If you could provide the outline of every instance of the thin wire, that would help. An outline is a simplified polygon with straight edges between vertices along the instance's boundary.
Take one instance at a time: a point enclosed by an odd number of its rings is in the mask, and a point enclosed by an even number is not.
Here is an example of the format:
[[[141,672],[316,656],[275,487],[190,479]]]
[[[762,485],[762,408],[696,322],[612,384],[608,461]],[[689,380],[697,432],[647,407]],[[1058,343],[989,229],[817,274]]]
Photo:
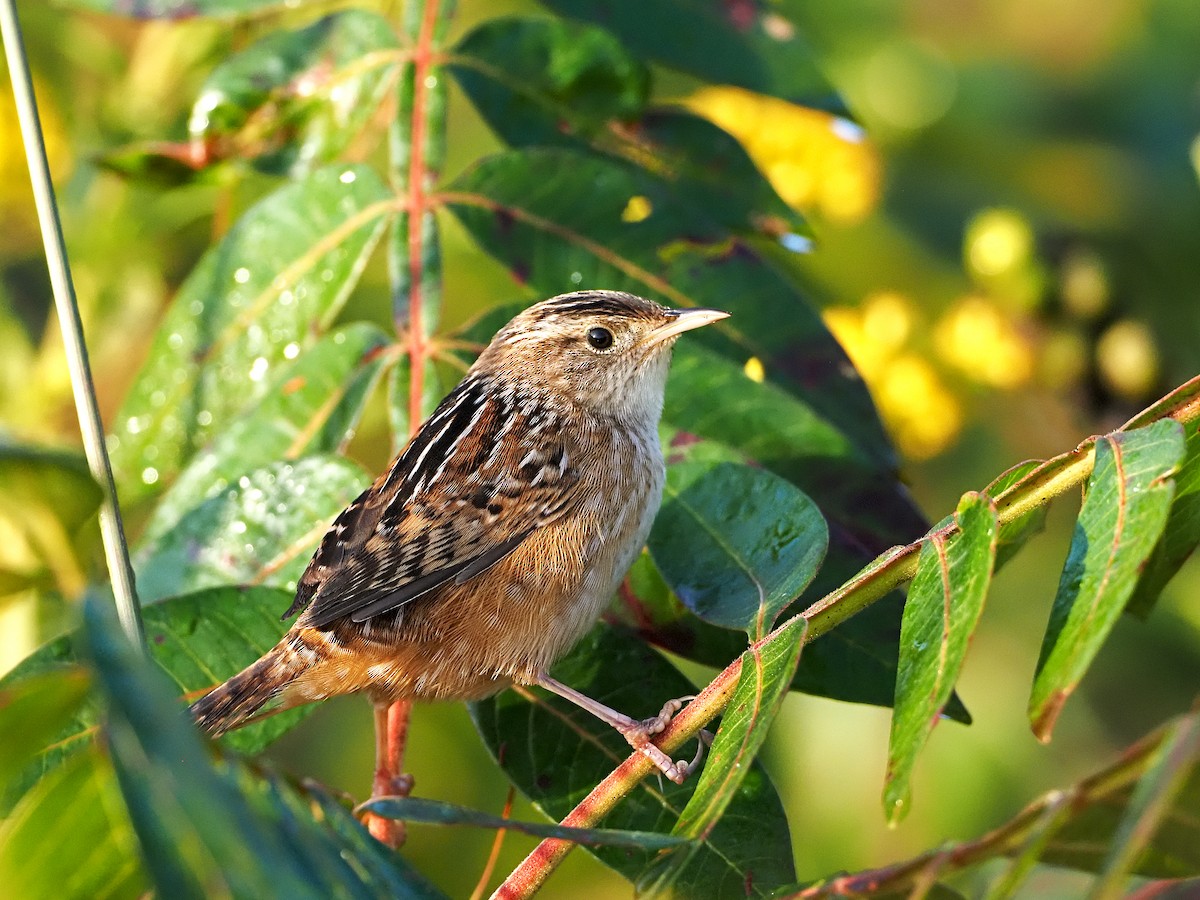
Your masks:
[[[0,0],[0,26],[45,248],[48,269],[65,348],[85,453],[93,476],[104,490],[99,519],[108,570],[121,624],[132,642],[139,647],[144,647],[144,632],[113,477],[94,389],[76,298],[71,277],[32,84],[14,0]]]

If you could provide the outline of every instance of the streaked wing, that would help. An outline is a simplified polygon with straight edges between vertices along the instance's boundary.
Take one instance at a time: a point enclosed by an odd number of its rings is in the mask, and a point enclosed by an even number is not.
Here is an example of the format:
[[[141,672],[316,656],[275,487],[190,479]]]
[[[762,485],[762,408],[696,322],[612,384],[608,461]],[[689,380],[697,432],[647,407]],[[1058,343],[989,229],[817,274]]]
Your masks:
[[[447,396],[386,472],[339,516],[323,540],[298,585],[297,596],[287,616],[308,604],[307,623],[319,628],[347,615],[357,623],[382,614],[452,581],[461,584],[503,559],[534,531],[559,517],[573,503],[577,461],[569,459],[561,419],[543,404],[519,397],[478,376],[470,376]]]

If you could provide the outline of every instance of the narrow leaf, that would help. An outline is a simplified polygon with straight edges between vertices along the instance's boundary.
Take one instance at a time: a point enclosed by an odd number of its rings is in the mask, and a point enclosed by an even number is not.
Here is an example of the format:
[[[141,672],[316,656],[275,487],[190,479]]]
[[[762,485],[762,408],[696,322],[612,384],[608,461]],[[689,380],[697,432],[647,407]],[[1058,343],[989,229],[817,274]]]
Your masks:
[[[116,773],[150,875],[160,896],[187,898],[227,893],[237,896],[367,897],[372,894],[338,855],[312,852],[319,835],[279,828],[252,808],[234,778],[214,768],[196,730],[181,716],[169,682],[122,636],[108,607],[93,599],[86,603],[84,641],[107,706],[106,739]]]
[[[816,505],[790,483],[770,473],[730,463],[684,463],[669,467],[663,502],[649,540],[651,554],[677,597],[703,620],[722,626],[746,630],[754,640],[766,635],[781,610],[794,600],[814,578],[828,545],[828,530]]]
[[[128,502],[161,490],[195,452],[209,443],[243,411],[266,396],[272,374],[328,328],[353,286],[391,210],[390,193],[370,168],[331,166],[277,190],[250,209],[217,245],[208,251],[185,282],[162,323],[147,360],[122,405],[110,445],[123,501]]]
[[[26,767],[67,725],[80,708],[89,687],[89,678],[81,668],[62,667],[0,688],[0,732],[5,738],[0,744],[0,784],[11,785]]]
[[[1200,423],[1193,422],[1185,426],[1187,437],[1185,458],[1175,476],[1175,493],[1167,523],[1160,539],[1145,566],[1126,609],[1138,616],[1147,616],[1164,588],[1191,555],[1200,541]]]
[[[579,844],[637,848],[645,850],[658,850],[683,844],[686,839],[662,834],[612,829],[590,829],[566,827],[550,824],[517,821],[441,801],[409,797],[392,797],[373,800],[361,805],[359,809],[385,818],[439,825],[465,825],[482,828],[507,830],[544,838],[554,838],[572,841]]]
[[[907,813],[911,798],[910,781],[916,759],[947,704],[964,663],[967,647],[981,615],[994,567],[999,529],[995,508],[986,497],[971,492],[963,497],[954,518],[957,530],[948,535],[937,529],[921,548],[917,572],[910,585],[901,628],[899,665],[889,747],[888,768],[883,800],[888,820],[895,823]]]
[[[242,476],[237,483],[183,515],[171,529],[139,549],[135,559],[140,594],[144,603],[200,589],[231,584],[263,584],[293,588],[333,518],[367,486],[369,480],[358,465],[336,456],[312,456],[293,463],[276,463]]]
[[[1165,527],[1175,485],[1169,478],[1184,454],[1183,428],[1173,420],[1165,420],[1138,430],[1107,435],[1097,442],[1095,463],[1049,620],[1029,704],[1029,713],[1035,735],[1043,741],[1049,740],[1056,719],[1104,641],[1133,591],[1142,567]]]
[[[789,689],[803,646],[808,623],[798,616],[782,628],[765,648],[750,648],[744,655],[740,678],[727,706],[696,789],[671,833],[692,840],[701,839],[711,832],[722,819],[747,776],[753,772],[751,764],[757,755]],[[688,873],[696,844],[677,850],[656,862],[639,882],[639,888],[655,894],[686,885],[685,894],[700,895],[704,886]],[[756,861],[748,859],[745,864],[752,877],[760,870]]]
[[[1200,717],[1192,716],[1182,720],[1172,728],[1159,750],[1156,761],[1138,783],[1111,844],[1104,866],[1090,895],[1097,900],[1121,897],[1129,875],[1163,823],[1171,815],[1173,803],[1193,773],[1200,772]]]

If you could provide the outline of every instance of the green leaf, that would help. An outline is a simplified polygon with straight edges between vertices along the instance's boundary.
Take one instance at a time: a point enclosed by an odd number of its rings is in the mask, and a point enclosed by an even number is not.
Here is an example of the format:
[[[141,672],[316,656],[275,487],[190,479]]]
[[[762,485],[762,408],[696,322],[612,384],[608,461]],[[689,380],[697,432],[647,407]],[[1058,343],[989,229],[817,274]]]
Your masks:
[[[553,19],[516,17],[487,20],[465,36],[456,46],[449,69],[493,130],[511,146],[546,145],[577,145],[579,138],[589,138],[608,125],[609,121],[633,119],[644,109],[649,92],[649,72],[610,33],[598,28]]]
[[[911,798],[910,780],[916,759],[950,698],[964,662],[968,645],[982,612],[995,561],[999,531],[996,510],[986,497],[971,492],[963,496],[953,520],[958,529],[948,535],[939,528],[922,545],[917,571],[910,585],[902,622],[895,705],[891,728],[884,806],[889,821],[896,822],[907,813]]]
[[[798,617],[785,625],[765,648],[750,647],[743,655],[740,677],[723,715],[720,726],[694,792],[672,831],[676,835],[696,841],[704,838],[721,822],[747,775],[786,696],[799,661],[807,626],[803,618]],[[685,893],[703,895],[704,883],[690,877],[688,872],[697,844],[693,843],[658,860],[639,883],[639,889],[655,894],[686,885]],[[748,870],[758,879],[759,864],[747,859]]]
[[[92,477],[84,459],[76,453],[16,443],[0,432],[0,521],[8,544],[0,554],[0,598],[32,588],[72,595],[82,590],[86,583],[86,570],[91,548],[95,546],[95,517],[103,493]]]
[[[1194,813],[1200,806],[1200,767],[1193,756],[1181,787],[1171,786],[1175,792],[1167,812],[1161,816],[1149,842],[1135,858],[1131,871],[1144,877],[1165,878],[1191,877],[1200,872],[1200,821]],[[1043,863],[1094,872],[1102,871],[1110,850],[1121,846],[1117,838],[1130,811],[1137,809],[1134,798],[1138,791],[1138,785],[1130,785],[1111,793],[1080,811],[1050,838],[1041,859]],[[1143,777],[1148,787],[1157,783],[1149,773]],[[1195,716],[1180,720],[1195,727]],[[1159,756],[1159,763],[1170,760],[1170,756]],[[1167,770],[1174,777],[1174,766],[1168,766]]]
[[[388,408],[393,437],[394,449],[397,453],[407,442],[416,429],[432,412],[443,397],[452,389],[453,385],[444,382],[434,361],[427,358],[424,365],[418,416],[415,422],[410,414],[411,390],[411,357],[406,354],[398,359],[390,374],[388,382]]]
[[[1172,815],[1172,807],[1192,774],[1200,771],[1200,717],[1192,716],[1183,719],[1171,728],[1158,751],[1156,760],[1137,784],[1114,837],[1093,892],[1094,897],[1116,897],[1121,895],[1129,873],[1133,871],[1157,832]],[[1197,871],[1193,870],[1185,874],[1194,875]]]
[[[149,887],[138,857],[136,840],[108,759],[94,746],[54,769],[25,795],[15,809],[0,822],[0,881],[8,898],[51,898],[89,900],[99,897],[130,900],[145,896]]]
[[[778,614],[810,584],[824,556],[829,534],[819,510],[806,495],[785,480],[768,472],[730,463],[682,463],[668,468],[663,501],[648,542],[650,553],[678,598],[703,620],[728,628],[747,630],[753,640],[766,636]]]
[[[606,829],[573,828],[549,824],[517,821],[441,801],[410,797],[389,797],[365,802],[359,809],[385,818],[439,825],[465,825],[482,828],[512,831],[544,838],[553,838],[572,841],[579,844],[637,848],[647,850],[658,850],[683,844],[686,839],[654,833]]]
[[[630,747],[616,731],[572,704],[541,692],[518,689],[472,705],[472,716],[486,744],[513,783],[553,820],[561,820],[597,783],[630,755]],[[689,870],[689,879],[706,887],[703,897],[745,896],[746,884],[753,884],[753,895],[762,896],[769,892],[769,885],[785,883],[794,878],[787,821],[776,792],[762,768],[755,762],[727,812],[702,843]],[[641,641],[600,624],[552,672],[556,678],[619,711],[637,717],[655,715],[665,700],[695,693],[695,689],[679,672]],[[693,784],[658,783],[653,779],[643,782],[606,816],[606,827],[626,830],[668,833],[694,790]],[[630,880],[636,880],[655,857],[648,851],[599,847],[588,850]],[[657,696],[647,697],[645,685],[653,685]]]
[[[279,617],[293,599],[291,593],[268,587],[239,588],[223,587],[166,600],[142,609],[149,655],[175,683],[178,695],[194,700],[250,664],[275,645],[286,629]],[[63,758],[88,745],[95,733],[99,709],[91,696],[54,734],[38,744],[39,757],[17,778],[6,783],[0,810],[9,808],[16,798],[44,773],[60,765]],[[72,634],[56,639],[25,659],[0,681],[0,691],[15,690],[33,676],[72,670],[78,659],[78,635]],[[292,727],[313,708],[301,707],[265,719],[224,736],[221,744],[248,753],[256,753]]]
[[[12,785],[27,766],[64,728],[80,708],[89,688],[89,679],[83,669],[65,668],[48,672],[0,688],[0,733],[5,736],[0,745],[0,784]]]
[[[110,444],[122,500],[128,503],[160,490],[195,453],[266,395],[274,371],[313,343],[335,318],[354,284],[391,211],[390,192],[369,167],[341,166],[319,170],[305,179],[284,186],[252,207],[217,245],[208,251],[186,280],[159,329],[148,358],[124,402]]]
[[[180,518],[172,528],[140,548],[135,558],[139,592],[144,603],[203,588],[231,584],[266,584],[293,589],[330,522],[361,493],[370,481],[357,464],[335,456],[312,456],[290,463],[276,463],[249,473],[219,495],[206,500]]]
[[[288,5],[286,0],[58,0],[60,5],[112,15],[141,19],[181,19],[200,16],[227,17],[243,16],[260,11],[283,8]]]
[[[1131,432],[1116,432],[1097,441],[1095,463],[1047,626],[1029,705],[1029,713],[1034,732],[1042,741],[1048,740],[1059,713],[1100,648],[1130,596],[1142,568],[1165,527],[1174,490],[1170,476],[1183,456],[1184,442],[1181,425],[1170,419]]]
[[[1185,433],[1189,429],[1184,460],[1174,478],[1175,494],[1167,522],[1160,539],[1146,563],[1127,606],[1130,612],[1143,617],[1148,615],[1166,584],[1171,580],[1191,555],[1200,541],[1200,424],[1193,422],[1185,427]]]
[[[261,171],[297,176],[338,158],[371,121],[396,77],[401,58],[397,37],[387,21],[374,12],[352,9],[328,15],[301,29],[273,31],[244,50],[224,59],[202,84],[188,124],[193,144],[203,146],[207,158],[251,158]]]
[[[488,156],[453,182],[443,196],[449,207],[486,251],[507,265],[518,280],[549,296],[589,283],[629,291],[677,306],[715,307],[733,313],[730,320],[682,341],[716,347],[742,365],[750,355],[760,359],[769,379],[793,392],[842,432],[864,456],[888,467],[894,458],[864,384],[801,291],[755,250],[677,194],[669,182],[616,161],[562,149],[542,148]],[[625,214],[631,198],[641,197],[650,213],[634,222]]]
[[[545,5],[562,15],[600,24],[618,36],[640,58],[648,58],[712,83],[735,85],[795,102],[840,109],[840,103],[817,64],[814,53],[793,23],[782,16],[776,6],[753,4],[715,4],[697,0],[646,0],[635,5],[612,0],[544,0]]]
[[[85,604],[84,642],[107,706],[105,736],[120,787],[150,875],[160,896],[188,898],[228,894],[251,897],[372,897],[376,892],[356,874],[330,832],[278,805],[257,802],[249,795],[254,786],[245,784],[227,764],[214,767],[197,732],[180,714],[169,682],[125,638],[109,605],[92,600]]]
[[[176,526],[182,516],[201,503],[225,491],[240,476],[282,460],[293,460],[306,455],[343,451],[387,362],[387,337],[372,324],[356,323],[330,332],[290,363],[280,368],[262,399],[239,415],[190,461],[156,506],[141,541],[151,543]]]

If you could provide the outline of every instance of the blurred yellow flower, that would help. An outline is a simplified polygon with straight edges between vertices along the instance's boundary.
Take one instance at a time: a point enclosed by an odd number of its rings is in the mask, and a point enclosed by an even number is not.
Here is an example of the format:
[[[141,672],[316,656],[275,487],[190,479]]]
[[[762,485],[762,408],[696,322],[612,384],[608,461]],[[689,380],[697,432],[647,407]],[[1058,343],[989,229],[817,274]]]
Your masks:
[[[880,197],[881,165],[878,153],[859,127],[841,117],[730,86],[703,87],[684,103],[737,138],[785,202],[807,213],[818,213],[835,222],[849,224],[861,220],[875,207]]]
[[[1154,388],[1159,376],[1159,361],[1157,348],[1152,335],[1145,324],[1125,318],[1113,324],[1101,335],[1096,348],[1096,362],[1099,375],[1105,386],[1115,394],[1125,399],[1136,401],[1144,399]]]
[[[1032,374],[1034,362],[1033,349],[1014,324],[994,303],[978,296],[967,296],[955,303],[940,320],[935,329],[934,336],[937,351],[944,360],[975,381],[998,388],[1011,389],[1027,382]]]
[[[1026,220],[1016,211],[1004,209],[992,209],[979,213],[968,226],[965,237],[966,263],[972,274],[985,279],[1009,274],[1028,263],[1032,255],[1034,239],[1032,230]]]

